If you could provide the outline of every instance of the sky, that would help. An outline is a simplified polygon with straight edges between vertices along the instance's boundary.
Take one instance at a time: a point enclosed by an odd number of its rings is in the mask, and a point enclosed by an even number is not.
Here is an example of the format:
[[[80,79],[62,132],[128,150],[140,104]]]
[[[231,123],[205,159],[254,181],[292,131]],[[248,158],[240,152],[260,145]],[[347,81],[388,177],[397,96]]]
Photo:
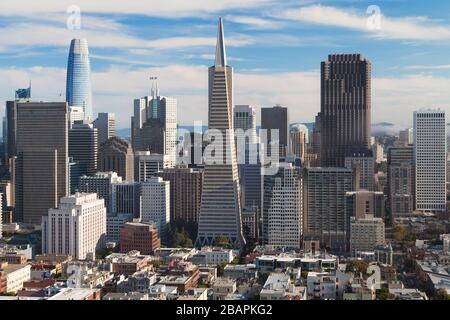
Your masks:
[[[91,63],[94,114],[101,112],[115,112],[118,129],[130,127],[133,99],[149,95],[152,84],[148,77],[158,76],[160,94],[178,98],[178,123],[191,125],[195,120],[207,124],[207,68],[213,64],[218,18],[223,16],[228,64],[234,67],[234,104],[249,104],[256,107],[259,120],[259,108],[279,104],[289,107],[289,122],[312,122],[320,107],[320,64],[330,53],[360,53],[372,63],[372,123],[390,122],[402,127],[411,127],[413,111],[423,108],[440,108],[450,112],[450,2],[438,0],[396,0],[374,1],[353,0],[327,1],[303,0],[96,0],[0,0],[0,116],[4,115],[5,101],[13,99],[15,89],[27,86],[31,79],[33,99],[45,101],[63,101],[65,97],[65,81],[68,50],[71,38],[86,38],[89,44]]]

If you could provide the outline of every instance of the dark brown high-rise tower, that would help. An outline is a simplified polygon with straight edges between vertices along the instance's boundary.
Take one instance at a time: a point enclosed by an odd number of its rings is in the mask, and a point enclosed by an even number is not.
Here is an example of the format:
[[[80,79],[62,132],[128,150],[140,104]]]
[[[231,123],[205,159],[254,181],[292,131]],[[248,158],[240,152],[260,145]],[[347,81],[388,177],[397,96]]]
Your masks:
[[[323,167],[343,167],[346,155],[368,149],[370,144],[371,130],[371,63],[360,54],[333,54],[328,57],[328,61],[321,63],[321,163]]]

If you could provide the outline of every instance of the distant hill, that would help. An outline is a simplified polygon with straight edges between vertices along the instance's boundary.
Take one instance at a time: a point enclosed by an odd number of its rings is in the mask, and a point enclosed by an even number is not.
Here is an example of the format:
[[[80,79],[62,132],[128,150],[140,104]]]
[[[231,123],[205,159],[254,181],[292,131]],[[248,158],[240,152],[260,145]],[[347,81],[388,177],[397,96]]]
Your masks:
[[[372,125],[372,130],[374,134],[384,134],[382,133],[390,134],[399,133],[397,132],[406,128],[392,123],[386,122],[379,122],[381,123],[376,123]],[[116,132],[118,136],[123,138],[127,138],[131,136],[131,128],[123,128],[121,129],[117,129]],[[193,132],[195,127],[192,125],[179,125],[178,128],[187,130]],[[297,124],[304,124],[308,128],[310,132],[314,129],[315,123],[294,123],[289,126]],[[207,130],[207,126],[202,126],[202,130],[203,132]],[[260,127],[261,126],[257,126],[257,131],[259,134]]]

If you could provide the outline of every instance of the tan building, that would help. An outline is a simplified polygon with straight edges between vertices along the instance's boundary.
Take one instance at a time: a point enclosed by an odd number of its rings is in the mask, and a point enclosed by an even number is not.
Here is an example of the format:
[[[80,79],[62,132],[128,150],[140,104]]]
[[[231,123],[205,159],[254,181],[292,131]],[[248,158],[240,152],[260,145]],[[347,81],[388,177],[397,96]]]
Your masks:
[[[16,142],[17,156],[15,167],[15,209],[16,221],[21,221],[35,225],[40,224],[42,216],[46,215],[49,208],[56,207],[60,198],[68,195],[69,178],[68,169],[68,108],[67,103],[53,102],[22,102],[17,104]]]
[[[164,181],[170,181],[170,191],[171,197],[170,202],[170,220],[173,221],[177,220],[192,221],[198,221],[200,211],[203,179],[203,170],[197,170],[181,167],[171,168],[165,169],[161,172],[157,173],[157,176],[162,177]]]
[[[99,149],[98,170],[104,172],[115,172],[126,181],[130,182],[134,181],[134,160],[133,151],[130,143],[125,140],[118,137],[112,137],[101,145]]]

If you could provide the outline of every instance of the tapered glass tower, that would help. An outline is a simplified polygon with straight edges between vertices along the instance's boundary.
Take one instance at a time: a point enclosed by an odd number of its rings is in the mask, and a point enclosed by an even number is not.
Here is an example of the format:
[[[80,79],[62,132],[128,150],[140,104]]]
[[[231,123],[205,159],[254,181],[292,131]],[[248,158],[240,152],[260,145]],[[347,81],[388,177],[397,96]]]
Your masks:
[[[206,161],[199,222],[197,246],[214,244],[218,238],[226,238],[232,243],[244,245],[245,241],[242,231],[240,196],[239,182],[235,148],[233,117],[233,69],[227,65],[224,38],[222,19],[219,19],[219,26],[215,62],[214,66],[209,68],[209,99],[208,130],[213,130],[222,134],[222,141],[215,154],[221,155],[217,162]]]
[[[67,71],[66,94],[66,100],[68,103],[69,107],[82,107],[84,112],[84,119],[92,119],[92,97],[90,75],[90,63],[88,45],[86,39],[73,39],[71,42],[68,60]]]

